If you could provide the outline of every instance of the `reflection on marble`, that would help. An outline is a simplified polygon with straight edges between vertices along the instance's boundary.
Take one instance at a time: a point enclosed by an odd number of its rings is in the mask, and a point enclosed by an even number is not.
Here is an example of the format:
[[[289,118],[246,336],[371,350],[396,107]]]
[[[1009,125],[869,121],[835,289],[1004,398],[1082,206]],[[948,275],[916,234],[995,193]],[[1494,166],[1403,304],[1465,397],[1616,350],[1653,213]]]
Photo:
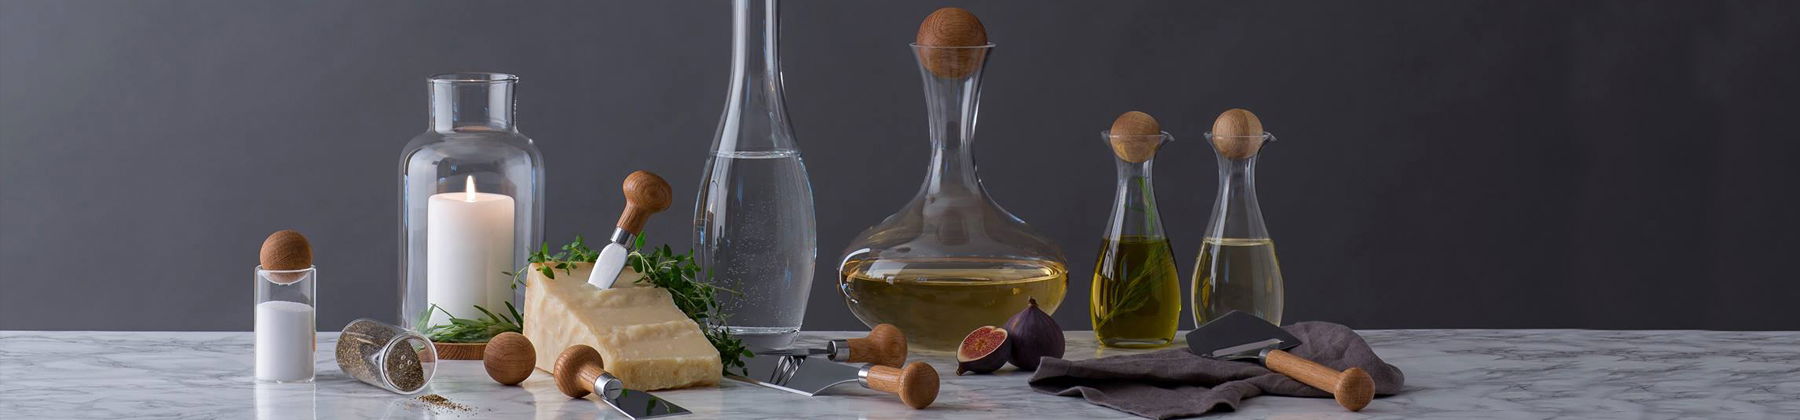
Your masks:
[[[1361,413],[1344,412],[1328,399],[1259,397],[1247,400],[1240,411],[1207,417],[1287,418],[1800,418],[1800,332],[1513,330],[1376,330],[1362,332],[1382,357],[1405,370],[1409,381],[1404,394],[1378,400]],[[473,408],[469,412],[439,408],[362,384],[342,374],[329,356],[337,333],[321,333],[315,383],[261,384],[253,382],[250,332],[21,332],[0,332],[0,418],[151,418],[314,419],[509,418],[562,419],[622,418],[598,401],[563,397],[548,374],[539,371],[519,388],[490,382],[478,361],[445,361],[427,391]],[[915,354],[938,368],[944,379],[939,400],[927,410],[910,410],[890,396],[848,385],[814,398],[729,381],[716,388],[664,391],[660,395],[697,413],[690,418],[1122,418],[1125,414],[1070,398],[1034,393],[1024,383],[1029,374],[1007,368],[994,375],[955,376],[951,355]],[[1069,332],[1069,357],[1077,359],[1142,351],[1094,348],[1092,332]],[[813,344],[858,333],[804,333],[799,344]]]

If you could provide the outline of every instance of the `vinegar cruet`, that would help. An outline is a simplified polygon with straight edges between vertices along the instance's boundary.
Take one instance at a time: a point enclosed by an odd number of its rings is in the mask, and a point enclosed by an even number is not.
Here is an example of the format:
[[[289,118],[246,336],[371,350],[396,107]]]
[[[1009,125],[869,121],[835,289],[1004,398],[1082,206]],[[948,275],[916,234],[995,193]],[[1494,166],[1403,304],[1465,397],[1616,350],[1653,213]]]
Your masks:
[[[912,348],[951,350],[971,331],[985,325],[1001,325],[1035,299],[1042,310],[1053,313],[1066,293],[1067,273],[1059,247],[992,201],[977,176],[972,150],[982,67],[992,47],[979,20],[965,10],[944,7],[925,19],[913,48],[925,87],[932,155],[925,181],[916,196],[896,213],[858,235],[847,248],[839,265],[840,287],[852,312],[867,325],[892,324],[904,332]]]
[[[1266,143],[1274,142],[1274,137],[1263,130],[1260,120],[1247,109],[1231,109],[1221,114],[1215,121],[1212,132],[1205,134],[1217,154],[1220,182],[1212,215],[1199,254],[1193,279],[1194,320],[1197,326],[1234,310],[1251,313],[1280,326],[1283,310],[1283,282],[1273,243],[1266,229],[1255,191],[1255,166],[1258,154]]]

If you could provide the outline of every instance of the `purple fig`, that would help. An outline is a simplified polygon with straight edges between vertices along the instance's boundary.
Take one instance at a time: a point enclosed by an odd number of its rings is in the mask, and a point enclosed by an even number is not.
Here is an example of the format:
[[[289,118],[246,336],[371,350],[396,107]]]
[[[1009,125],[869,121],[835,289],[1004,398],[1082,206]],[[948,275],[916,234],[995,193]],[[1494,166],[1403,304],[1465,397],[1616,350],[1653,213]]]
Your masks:
[[[957,372],[959,376],[969,372],[978,373],[990,373],[1004,366],[1010,357],[1011,353],[1011,344],[1008,331],[999,327],[983,326],[973,331],[965,337],[958,349],[957,354],[958,365]]]
[[[1051,357],[1062,358],[1065,350],[1065,340],[1061,329],[1050,316],[1039,308],[1035,298],[1030,298],[1028,307],[1009,319],[1004,326],[1005,330],[1010,333],[1011,349],[1011,363],[1023,370],[1030,371],[1036,370],[1042,357]]]

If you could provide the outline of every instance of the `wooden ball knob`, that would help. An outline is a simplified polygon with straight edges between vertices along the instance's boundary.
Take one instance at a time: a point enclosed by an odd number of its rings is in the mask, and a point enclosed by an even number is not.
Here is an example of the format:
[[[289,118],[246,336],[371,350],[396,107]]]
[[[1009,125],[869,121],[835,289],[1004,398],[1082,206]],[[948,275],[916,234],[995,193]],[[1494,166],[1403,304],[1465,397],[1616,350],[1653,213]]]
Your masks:
[[[1212,144],[1221,156],[1234,160],[1246,159],[1256,154],[1265,141],[1265,134],[1262,124],[1255,114],[1245,109],[1235,108],[1223,112],[1214,122],[1211,137]]]
[[[522,382],[530,376],[535,366],[535,348],[527,337],[515,332],[506,332],[495,336],[485,346],[483,361],[485,369],[490,378],[503,385],[515,385]]]
[[[622,188],[627,204],[616,226],[634,234],[641,232],[650,215],[666,209],[671,205],[672,193],[669,185],[663,178],[653,173],[641,170],[630,173],[623,183]]]
[[[1109,132],[1109,142],[1115,154],[1119,159],[1132,163],[1141,163],[1152,158],[1162,143],[1162,131],[1158,122],[1148,114],[1138,111],[1129,111],[1116,118]]]
[[[869,363],[898,368],[904,364],[908,355],[908,349],[905,336],[898,328],[890,324],[877,324],[866,337],[849,339],[846,344],[851,349],[847,362],[852,363]]]
[[[573,398],[580,398],[595,392],[594,385],[597,379],[604,373],[602,356],[593,348],[586,345],[574,345],[562,352],[555,363],[553,372],[558,390]]]
[[[304,269],[312,266],[312,254],[309,242],[305,236],[294,230],[282,230],[273,233],[267,237],[262,245],[259,258],[261,266],[266,270],[295,270]]]
[[[922,20],[914,44],[924,47],[978,47],[988,45],[988,39],[984,26],[974,14],[964,9],[946,6],[935,11]],[[974,48],[928,48],[920,52],[920,58],[927,69],[938,77],[955,79],[968,76],[978,69],[985,51]]]

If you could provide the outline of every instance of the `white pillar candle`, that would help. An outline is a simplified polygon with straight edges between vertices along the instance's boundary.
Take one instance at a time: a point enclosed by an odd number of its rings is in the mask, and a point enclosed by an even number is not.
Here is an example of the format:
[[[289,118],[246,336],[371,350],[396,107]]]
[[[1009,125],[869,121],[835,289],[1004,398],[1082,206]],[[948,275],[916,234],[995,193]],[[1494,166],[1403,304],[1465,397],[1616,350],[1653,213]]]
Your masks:
[[[483,315],[473,307],[478,305],[500,314],[513,295],[510,285],[512,278],[502,273],[513,271],[515,213],[513,199],[506,195],[476,192],[473,176],[469,176],[465,191],[435,194],[428,200],[426,268],[428,305],[436,305],[459,318],[478,318]],[[432,310],[430,325],[439,325],[449,322],[443,312]]]

